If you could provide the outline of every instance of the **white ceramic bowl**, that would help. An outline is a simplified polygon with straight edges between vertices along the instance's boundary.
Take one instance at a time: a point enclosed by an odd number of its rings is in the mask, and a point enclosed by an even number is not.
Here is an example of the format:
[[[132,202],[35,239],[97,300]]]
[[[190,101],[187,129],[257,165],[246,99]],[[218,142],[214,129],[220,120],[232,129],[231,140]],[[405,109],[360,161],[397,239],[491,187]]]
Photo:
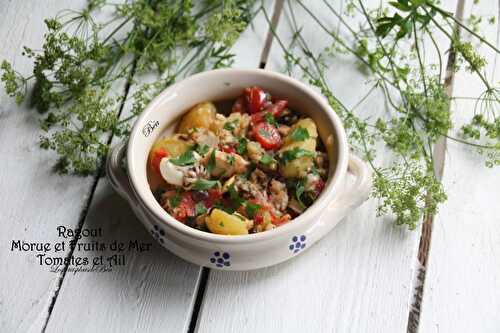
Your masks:
[[[366,200],[372,185],[370,170],[364,162],[350,153],[345,132],[340,120],[324,98],[306,85],[290,77],[266,70],[221,69],[201,73],[190,77],[167,88],[149,104],[135,124],[128,143],[123,143],[111,149],[107,162],[107,174],[114,189],[127,200],[139,218],[160,244],[183,259],[199,265],[226,270],[249,270],[277,264],[298,255],[328,233],[348,212]],[[318,126],[319,133],[327,149],[330,163],[329,176],[325,187],[317,201],[302,214],[287,224],[272,230],[255,234],[233,236],[219,235],[196,230],[172,218],[158,203],[150,190],[146,174],[147,161],[150,148],[166,128],[172,128],[186,110],[199,102],[233,99],[240,95],[244,88],[256,85],[262,87],[273,95],[288,99],[292,108],[313,118]],[[345,186],[348,170],[356,179],[353,185]],[[126,171],[120,162],[126,153]]]

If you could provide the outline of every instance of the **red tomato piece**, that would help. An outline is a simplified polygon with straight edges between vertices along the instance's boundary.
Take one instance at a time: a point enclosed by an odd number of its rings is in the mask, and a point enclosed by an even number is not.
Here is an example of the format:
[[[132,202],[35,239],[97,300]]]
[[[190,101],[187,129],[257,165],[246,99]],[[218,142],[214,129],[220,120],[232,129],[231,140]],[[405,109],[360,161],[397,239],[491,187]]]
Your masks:
[[[260,88],[255,86],[253,87],[247,88],[244,90],[244,94],[246,99],[249,112],[252,114],[256,113],[262,110],[263,105],[266,100],[266,95],[264,91]]]
[[[266,107],[265,111],[269,112],[275,117],[279,117],[283,111],[288,105],[288,101],[286,100],[278,100],[271,105],[267,107]]]
[[[251,117],[251,121],[254,125],[264,121],[265,119],[265,112],[257,112],[259,113],[252,114]]]
[[[152,155],[150,163],[151,169],[155,171],[156,173],[160,174],[160,171],[159,166],[162,158],[167,157],[168,155],[166,151],[163,148],[159,148],[152,152]]]
[[[245,98],[242,96],[235,101],[232,107],[232,113],[236,112],[241,113],[247,113],[247,110]]]
[[[257,123],[253,128],[253,133],[256,139],[261,145],[265,149],[270,149],[274,150],[279,148],[281,144],[281,137],[277,128],[274,126],[265,122]]]
[[[278,100],[273,104],[268,105],[270,106],[266,106],[264,110],[253,114],[251,116],[251,120],[253,124],[257,124],[265,120],[265,117],[267,113],[269,113],[275,118],[279,117],[288,104],[288,101],[284,100]]]
[[[187,217],[191,217],[195,216],[195,203],[190,192],[185,192],[181,194],[181,200],[178,206],[174,210],[174,217],[178,220],[183,222],[185,221]]]
[[[221,148],[223,152],[230,153],[235,153],[236,151],[234,147],[226,145],[225,145]]]

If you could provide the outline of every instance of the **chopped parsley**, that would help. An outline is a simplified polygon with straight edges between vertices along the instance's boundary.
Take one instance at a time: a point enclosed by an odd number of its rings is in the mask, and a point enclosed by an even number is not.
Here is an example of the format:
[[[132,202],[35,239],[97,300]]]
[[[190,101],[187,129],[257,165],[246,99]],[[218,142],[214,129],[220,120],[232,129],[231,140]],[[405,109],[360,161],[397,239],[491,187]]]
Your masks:
[[[216,163],[215,158],[215,149],[213,149],[210,155],[207,165],[207,169],[208,173],[211,173],[215,167]]]
[[[270,112],[266,112],[264,115],[264,118],[267,123],[272,125],[276,126],[278,125],[276,120],[274,116]]]
[[[234,165],[235,161],[235,156],[233,155],[227,155],[227,161],[228,161],[230,165]]]
[[[282,151],[280,158],[281,162],[284,164],[293,160],[303,157],[314,157],[315,153],[311,151],[307,150],[297,147],[294,148],[283,152]]]
[[[172,208],[174,208],[178,207],[180,203],[182,198],[181,197],[179,191],[177,191],[177,193],[173,196],[169,198],[169,203]]]
[[[272,156],[268,154],[265,154],[261,157],[260,162],[261,164],[265,165],[269,165],[275,161]]]
[[[262,205],[251,203],[252,202],[247,202],[245,208],[245,210],[249,218],[253,219],[258,211],[260,210],[261,206]]]
[[[200,191],[209,189],[219,184],[219,181],[215,180],[198,179],[193,185],[191,188],[191,189]]]
[[[303,180],[299,180],[295,185],[295,196],[297,200],[302,207],[303,208],[307,207],[306,206],[303,202],[302,200],[302,196],[305,190],[305,185]]]
[[[297,142],[299,141],[303,141],[309,138],[310,138],[309,132],[305,128],[298,126],[300,127],[295,128],[290,135],[290,137],[293,141]]]
[[[206,213],[207,212],[207,208],[205,206],[203,202],[197,202],[195,206],[196,216],[198,216]]]
[[[204,144],[196,144],[194,148],[199,154],[203,156],[204,155],[209,151],[210,147],[208,145]]]
[[[246,203],[246,202],[247,201],[240,197],[234,186],[235,185],[231,185],[228,190],[233,206],[235,209]]]
[[[238,124],[240,120],[236,119],[235,120],[227,122],[224,124],[223,128],[231,132],[233,132],[235,130],[237,122]]]
[[[236,152],[240,155],[244,155],[247,151],[247,147],[248,141],[246,138],[242,137],[240,138],[239,138],[237,147],[236,148]]]
[[[168,160],[173,164],[179,166],[183,166],[190,165],[194,164],[196,160],[192,150],[188,150],[182,154],[177,158],[172,159]]]

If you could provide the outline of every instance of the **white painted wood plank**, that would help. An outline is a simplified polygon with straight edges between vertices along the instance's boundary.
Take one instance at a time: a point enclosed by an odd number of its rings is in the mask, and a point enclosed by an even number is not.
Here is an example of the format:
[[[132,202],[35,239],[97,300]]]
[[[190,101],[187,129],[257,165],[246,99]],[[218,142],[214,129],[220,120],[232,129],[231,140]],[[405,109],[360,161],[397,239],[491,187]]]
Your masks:
[[[249,272],[229,272],[211,271],[198,326],[198,332],[406,332],[411,298],[413,293],[413,281],[420,231],[408,231],[404,228],[394,226],[390,218],[376,218],[376,201],[370,200],[354,212],[319,243],[294,260],[271,268]],[[371,87],[352,62],[339,57],[329,67],[328,78],[334,88],[335,94],[348,106],[354,105]],[[295,13],[304,38],[314,51],[321,50],[331,42],[303,10],[295,6]],[[366,116],[381,114],[384,110],[384,104],[380,95],[374,94],[360,108]],[[321,1],[303,2],[325,22],[329,22],[329,27],[336,27],[336,21]],[[282,52],[274,41],[267,67],[272,70],[282,71],[284,67]],[[287,21],[289,17],[286,7],[279,25],[278,34],[287,46],[291,38]],[[376,5],[378,1],[367,2],[365,6]],[[382,153],[380,160],[387,159]],[[294,76],[300,79],[300,72]]]
[[[484,167],[484,159],[476,154],[473,150],[449,140],[444,172],[443,183],[448,195],[448,200],[435,219],[424,289],[420,325],[420,332],[500,332],[499,314],[500,306],[500,268],[499,264],[500,252],[500,172],[499,168],[488,169]],[[455,75],[454,96],[478,96],[484,89],[479,79],[467,72],[461,71]],[[497,1],[482,1],[472,10],[472,1],[466,1],[464,17],[468,18],[471,13],[488,17],[495,15],[498,21],[499,5]],[[473,113],[474,101],[466,100],[457,100],[452,105],[453,117],[457,124],[463,124]],[[481,52],[488,61],[487,72],[489,77],[498,86],[500,72],[495,54],[482,45]],[[482,24],[481,33],[491,41],[499,42],[498,23],[493,25]],[[459,125],[451,133],[457,136]],[[496,108],[498,113],[499,107],[497,103]]]
[[[56,226],[63,223],[69,226],[77,225],[79,218],[94,179],[90,177],[85,178],[55,175],[51,169],[55,156],[38,148],[39,129],[38,116],[35,110],[28,110],[25,104],[20,108],[4,93],[3,86],[0,91],[0,241],[2,248],[0,255],[1,268],[0,272],[0,332],[33,332],[40,331],[45,323],[48,313],[48,309],[58,284],[59,274],[50,272],[48,267],[42,267],[37,263],[33,253],[10,252],[11,240],[42,241],[51,242],[57,240]],[[22,46],[26,45],[36,48],[40,47],[45,29],[43,19],[54,15],[63,8],[72,8],[80,6],[85,1],[42,1],[0,1],[0,8],[0,61],[5,60],[11,61],[14,67],[24,74],[30,74],[32,62],[21,56]]]
[[[65,332],[69,330],[76,332],[92,332],[97,331],[116,332],[127,331],[166,332],[182,332],[188,330],[193,305],[200,276],[201,268],[183,261],[159,246],[155,244],[152,251],[144,253],[126,253],[127,266],[108,273],[90,273],[68,274],[65,278],[47,328],[47,332]],[[109,242],[115,239],[124,242],[137,239],[144,242],[155,242],[122,199],[110,189],[109,183],[104,179],[99,181],[84,227],[102,227],[104,236],[98,240]],[[258,66],[267,28],[261,13],[253,20],[253,25],[248,27],[236,43],[232,50],[236,57],[234,66],[241,67],[254,68]],[[130,105],[126,104],[123,117],[128,115]],[[268,7],[273,5],[269,0]]]

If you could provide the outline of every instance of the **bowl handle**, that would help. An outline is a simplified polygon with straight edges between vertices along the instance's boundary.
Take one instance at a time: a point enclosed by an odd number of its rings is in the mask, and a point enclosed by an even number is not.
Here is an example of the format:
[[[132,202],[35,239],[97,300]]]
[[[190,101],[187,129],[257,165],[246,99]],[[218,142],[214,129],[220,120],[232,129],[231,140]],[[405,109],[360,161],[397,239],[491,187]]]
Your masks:
[[[135,197],[126,172],[122,166],[121,162],[126,151],[127,145],[126,141],[118,144],[111,148],[108,154],[106,164],[106,173],[111,185],[118,194],[128,201],[133,207],[135,204]]]
[[[370,166],[360,158],[351,153],[349,158],[348,167],[348,172],[352,174],[356,177],[355,183],[344,190],[344,192],[335,200],[330,204],[329,211],[334,212],[339,221],[347,215],[349,211],[357,207],[367,200],[372,188],[372,172]]]

